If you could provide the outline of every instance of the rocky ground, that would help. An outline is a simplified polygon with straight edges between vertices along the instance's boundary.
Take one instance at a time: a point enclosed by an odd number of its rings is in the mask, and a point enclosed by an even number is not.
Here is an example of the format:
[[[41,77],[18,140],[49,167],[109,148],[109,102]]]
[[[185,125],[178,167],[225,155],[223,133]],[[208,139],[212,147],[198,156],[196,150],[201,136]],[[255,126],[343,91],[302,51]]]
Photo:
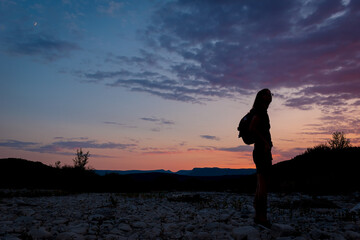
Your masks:
[[[253,223],[254,211],[252,205],[253,195],[226,193],[150,193],[136,194],[93,193],[61,196],[4,197],[0,198],[0,240],[29,239],[104,239],[108,240],[117,239],[206,239],[298,239],[360,239],[360,193],[355,193],[350,195],[332,196],[320,196],[316,197],[300,194],[270,194],[269,212],[274,223],[272,229],[263,229]]]

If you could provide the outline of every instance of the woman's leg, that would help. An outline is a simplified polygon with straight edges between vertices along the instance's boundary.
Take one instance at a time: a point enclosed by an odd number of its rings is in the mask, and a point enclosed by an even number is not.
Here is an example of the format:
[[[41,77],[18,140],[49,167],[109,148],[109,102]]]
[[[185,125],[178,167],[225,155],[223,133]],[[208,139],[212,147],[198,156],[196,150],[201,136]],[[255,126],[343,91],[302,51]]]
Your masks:
[[[257,175],[257,185],[254,202],[255,211],[256,211],[255,219],[259,221],[267,221],[267,183],[268,177],[265,175],[267,174],[259,173]]]

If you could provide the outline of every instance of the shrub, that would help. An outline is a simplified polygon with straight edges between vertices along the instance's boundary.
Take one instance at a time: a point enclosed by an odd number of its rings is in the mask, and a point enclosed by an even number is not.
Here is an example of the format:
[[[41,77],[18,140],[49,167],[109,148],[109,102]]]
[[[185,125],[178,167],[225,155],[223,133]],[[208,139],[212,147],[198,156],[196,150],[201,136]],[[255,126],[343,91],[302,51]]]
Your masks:
[[[90,155],[89,151],[86,153],[83,152],[81,148],[79,149],[81,150],[77,149],[76,157],[73,160],[74,164],[74,168],[77,168],[85,170],[85,167],[88,162]]]

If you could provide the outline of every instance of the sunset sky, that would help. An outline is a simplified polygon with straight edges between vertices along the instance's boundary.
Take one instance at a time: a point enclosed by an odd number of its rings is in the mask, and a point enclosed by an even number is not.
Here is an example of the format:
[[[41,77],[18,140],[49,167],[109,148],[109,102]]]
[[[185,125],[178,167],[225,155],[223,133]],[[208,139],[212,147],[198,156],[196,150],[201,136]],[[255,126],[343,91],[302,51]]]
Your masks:
[[[238,138],[236,129],[240,118],[250,110],[257,91],[267,87],[275,94],[269,109],[273,142],[274,163],[289,159],[330,138],[333,131],[343,131],[355,146],[360,146],[360,0],[282,0],[204,1],[186,0],[182,1],[130,0],[125,1],[91,0],[34,1],[18,0],[0,0],[0,158],[17,157],[52,165],[57,161],[71,166],[77,148],[91,153],[89,165],[96,169],[128,170],[133,169],[145,170],[162,169],[175,171],[197,167],[254,168],[252,160],[252,146],[247,146]]]

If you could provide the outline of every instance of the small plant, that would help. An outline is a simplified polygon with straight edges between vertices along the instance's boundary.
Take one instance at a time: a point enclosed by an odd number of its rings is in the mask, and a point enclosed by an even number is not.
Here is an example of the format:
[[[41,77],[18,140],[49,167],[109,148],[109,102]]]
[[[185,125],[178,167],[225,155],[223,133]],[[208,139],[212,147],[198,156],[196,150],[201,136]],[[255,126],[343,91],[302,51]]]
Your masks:
[[[238,199],[233,199],[231,203],[232,208],[236,209],[237,210],[241,210],[244,206],[244,199],[240,199],[242,198]]]
[[[110,195],[109,199],[111,207],[116,208],[118,206],[118,202],[117,199],[114,198],[113,195]]]
[[[73,160],[74,164],[74,168],[78,168],[84,170],[85,170],[86,163],[87,165],[89,160],[90,155],[89,151],[86,153],[83,152],[81,148],[79,149],[81,150],[77,149],[76,157]]]
[[[344,133],[342,132],[337,131],[332,134],[332,139],[328,141],[328,143],[331,149],[342,149],[346,148],[351,147],[350,140],[346,138]]]
[[[61,161],[56,161],[55,164],[55,168],[60,169],[61,167]]]

